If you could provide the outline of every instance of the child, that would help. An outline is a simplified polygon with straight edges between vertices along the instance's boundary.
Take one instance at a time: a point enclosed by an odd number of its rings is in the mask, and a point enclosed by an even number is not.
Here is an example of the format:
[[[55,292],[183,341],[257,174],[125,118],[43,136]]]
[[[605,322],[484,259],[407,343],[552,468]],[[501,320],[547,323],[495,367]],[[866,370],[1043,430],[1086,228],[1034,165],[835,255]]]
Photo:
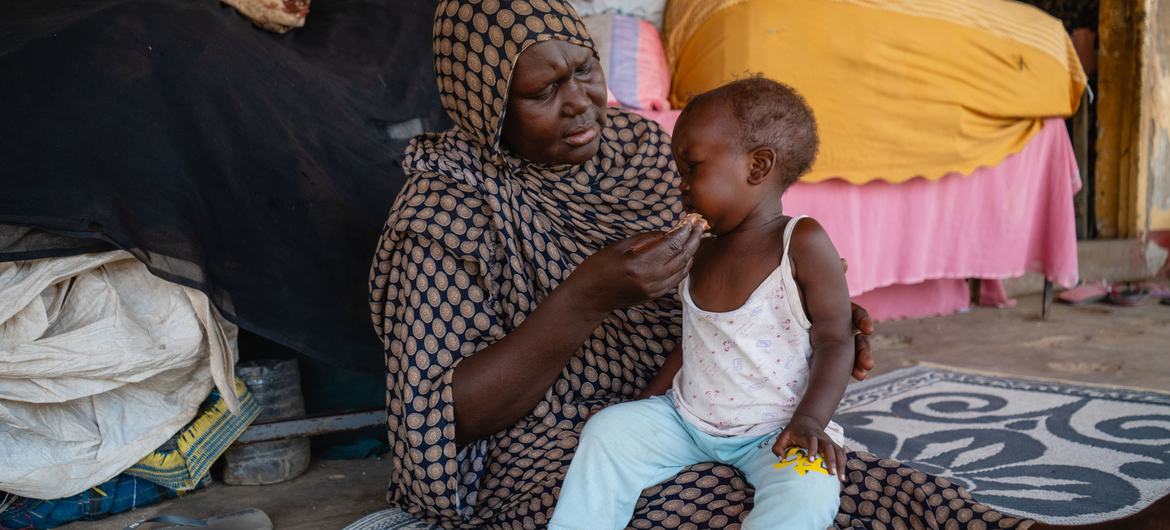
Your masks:
[[[683,223],[707,221],[713,236],[700,246],[688,277],[678,286],[683,305],[682,341],[641,395],[648,398],[605,408],[588,420],[562,488],[550,529],[625,529],[642,490],[675,475],[687,466],[712,460],[738,468],[755,489],[755,503],[742,528],[823,530],[832,524],[839,505],[839,480],[844,478],[843,430],[830,420],[849,378],[853,359],[853,339],[848,291],[839,256],[823,228],[813,219],[784,216],[780,196],[810,168],[819,144],[812,112],[802,97],[789,87],[759,76],[730,83],[694,98],[678,119],[672,147],[681,176],[684,205],[703,218],[685,217]]]

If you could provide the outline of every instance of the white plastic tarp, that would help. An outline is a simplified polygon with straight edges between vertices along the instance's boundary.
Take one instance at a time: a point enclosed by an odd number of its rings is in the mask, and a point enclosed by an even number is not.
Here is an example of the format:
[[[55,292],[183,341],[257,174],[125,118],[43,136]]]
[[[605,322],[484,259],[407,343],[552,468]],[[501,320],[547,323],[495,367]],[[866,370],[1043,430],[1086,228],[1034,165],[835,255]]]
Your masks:
[[[202,292],[158,279],[126,251],[0,264],[0,490],[31,498],[52,499],[73,495],[112,478],[160,446],[193,419],[214,382],[235,412],[240,407],[232,386],[237,328],[219,317]]]

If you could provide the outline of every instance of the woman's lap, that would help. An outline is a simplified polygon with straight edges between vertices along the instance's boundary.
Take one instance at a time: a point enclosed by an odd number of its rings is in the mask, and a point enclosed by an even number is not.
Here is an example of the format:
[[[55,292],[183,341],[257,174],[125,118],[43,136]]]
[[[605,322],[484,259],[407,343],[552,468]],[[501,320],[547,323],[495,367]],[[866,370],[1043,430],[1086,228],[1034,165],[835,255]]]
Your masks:
[[[849,453],[849,478],[842,491],[840,508],[836,522],[838,528],[862,528],[871,529],[916,528],[958,530],[999,528],[1024,530],[1032,525],[1032,521],[1012,518],[975,501],[966,490],[945,479],[931,476],[899,463],[864,453]],[[690,467],[671,479],[643,491],[628,528],[642,530],[738,528],[753,506],[754,489],[734,467],[714,463],[702,463]],[[532,500],[525,502],[515,511],[500,518],[498,528],[542,528],[555,500],[546,488],[536,488],[528,492]]]
[[[944,478],[935,477],[893,460],[879,458],[871,454],[849,452],[847,480],[842,487],[840,508],[836,520],[837,528],[893,529],[897,528],[963,530],[999,528],[1025,530],[1033,521],[1011,518],[975,501],[966,490]],[[553,427],[534,421],[524,429],[515,429],[502,438],[512,450],[495,454],[499,472],[490,474],[482,485],[477,506],[494,505],[493,515],[468,528],[543,529],[555,504],[560,485],[578,441],[578,425],[566,428]],[[730,466],[708,462],[690,466],[671,479],[643,491],[628,528],[641,530],[738,528],[753,506],[754,490],[739,471]]]
[[[868,454],[850,452],[847,481],[843,486],[836,524],[838,528],[894,529],[909,528],[964,530],[999,528],[1025,530],[1033,521],[1011,518],[975,501],[966,490],[943,478],[934,477],[898,462]],[[643,491],[628,528],[641,530],[738,528],[753,506],[754,490],[737,469],[722,464],[702,463],[687,468],[671,479]],[[543,529],[555,503],[555,495],[568,464],[567,457],[561,469],[555,470],[546,467],[534,477],[529,473],[513,473],[501,482],[490,481],[501,490],[481,490],[481,503],[510,505],[510,509],[499,509],[489,518],[467,528],[520,529]],[[534,459],[547,467],[558,455],[554,454]],[[522,487],[517,487],[526,475],[539,479]],[[561,432],[561,447],[565,447],[569,433]],[[512,496],[500,495],[509,490]]]
[[[836,527],[881,529],[914,528],[957,530],[1029,528],[1033,521],[1013,519],[973,500],[966,490],[944,478],[934,477],[893,460],[881,459],[869,453],[848,453],[847,480],[842,487]],[[491,453],[476,503],[478,515],[469,523],[446,522],[464,528],[523,529],[544,528],[556,502],[556,497],[578,442],[582,420],[578,418],[553,425],[533,417],[499,437]],[[663,483],[643,490],[628,528],[643,530],[690,528],[738,528],[753,506],[754,489],[736,468],[716,463],[701,463],[689,467]],[[408,494],[395,501],[417,515],[426,515],[408,507],[420,504]]]

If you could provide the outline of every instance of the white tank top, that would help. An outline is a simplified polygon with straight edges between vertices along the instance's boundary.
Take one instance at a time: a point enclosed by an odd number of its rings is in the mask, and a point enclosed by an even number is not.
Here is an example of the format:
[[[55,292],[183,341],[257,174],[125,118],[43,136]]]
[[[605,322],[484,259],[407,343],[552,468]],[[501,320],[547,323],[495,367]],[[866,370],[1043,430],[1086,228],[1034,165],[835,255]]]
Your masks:
[[[759,436],[784,427],[797,407],[808,383],[812,350],[808,331],[811,325],[803,309],[788,253],[791,236],[800,217],[789,221],[784,233],[782,262],[755,290],[740,308],[720,313],[706,311],[697,307],[690,295],[690,278],[685,278],[680,287],[683,304],[683,364],[673,381],[673,400],[681,416],[701,431],[718,436]],[[844,443],[843,429],[831,421],[825,431],[839,445]]]

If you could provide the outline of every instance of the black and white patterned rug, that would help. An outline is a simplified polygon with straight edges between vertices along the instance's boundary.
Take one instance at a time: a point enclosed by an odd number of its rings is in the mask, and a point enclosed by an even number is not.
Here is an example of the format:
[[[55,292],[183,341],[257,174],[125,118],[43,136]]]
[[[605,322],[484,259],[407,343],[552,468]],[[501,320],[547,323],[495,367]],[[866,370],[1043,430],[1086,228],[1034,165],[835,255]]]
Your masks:
[[[403,511],[397,508],[389,508],[384,510],[370,514],[347,526],[342,530],[443,530],[442,527],[418,521]]]
[[[967,373],[925,365],[895,371],[850,387],[834,419],[845,428],[850,447],[906,462],[925,471],[950,478],[966,487],[977,499],[1004,511],[1048,522],[1070,524],[1100,521],[1130,514],[1170,492],[1170,394]]]
[[[925,471],[950,478],[972,492],[977,499],[1010,513],[1054,523],[1074,524],[1112,519],[1132,513],[1170,492],[1170,394],[966,373],[922,364],[895,371],[849,387],[834,419],[845,428],[849,447],[906,462]],[[346,530],[421,530],[438,529],[417,521],[396,508],[369,515],[351,525]]]

